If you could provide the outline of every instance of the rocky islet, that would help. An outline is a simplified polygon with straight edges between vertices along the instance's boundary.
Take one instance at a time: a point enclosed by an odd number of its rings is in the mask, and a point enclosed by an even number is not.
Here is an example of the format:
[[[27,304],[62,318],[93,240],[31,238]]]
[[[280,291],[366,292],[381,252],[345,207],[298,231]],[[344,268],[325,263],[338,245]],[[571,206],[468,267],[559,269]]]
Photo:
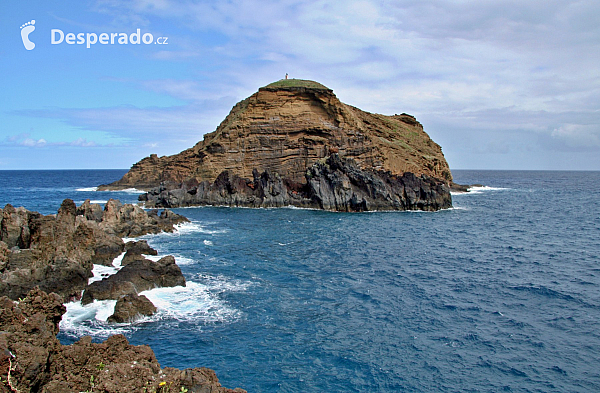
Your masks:
[[[404,113],[391,116],[369,113],[341,102],[330,89],[316,82],[292,79],[279,81],[261,88],[254,94],[236,104],[221,124],[193,147],[171,156],[152,155],[136,163],[123,178],[99,189],[121,189],[133,187],[149,191],[139,197],[149,206],[168,206],[219,205],[261,207],[297,206],[339,211],[441,209],[451,206],[450,189],[453,185],[451,173],[440,146],[429,137],[415,117]]]

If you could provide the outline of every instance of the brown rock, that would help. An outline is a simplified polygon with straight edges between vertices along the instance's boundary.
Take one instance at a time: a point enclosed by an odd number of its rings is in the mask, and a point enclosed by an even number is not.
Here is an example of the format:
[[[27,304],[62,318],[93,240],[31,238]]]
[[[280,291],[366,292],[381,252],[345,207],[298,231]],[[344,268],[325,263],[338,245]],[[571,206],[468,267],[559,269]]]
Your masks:
[[[8,248],[16,247],[23,248],[29,247],[30,235],[29,225],[30,213],[25,209],[21,207],[15,209],[12,205],[7,204],[2,212],[0,227],[0,240],[7,244]]]
[[[143,255],[158,255],[157,251],[151,248],[145,240],[134,242],[128,242],[125,246],[126,253],[121,261],[121,265],[124,266],[132,262],[137,260],[141,260],[145,259]]]
[[[180,223],[189,221],[184,217],[167,210],[163,211],[159,216],[157,211],[147,212],[138,206],[129,204],[123,205],[118,201],[110,199],[105,206],[105,208],[100,226],[104,228],[109,227],[112,232],[120,237],[135,237],[150,233],[158,233],[163,231],[170,232],[174,231],[174,226]]]
[[[91,221],[102,222],[103,211],[102,207],[98,204],[92,204],[88,198],[81,206],[77,208],[77,215],[82,216]]]
[[[152,316],[157,310],[153,303],[144,295],[128,294],[119,298],[115,306],[114,313],[108,318],[108,322],[121,323],[128,323],[133,322],[143,316]]]
[[[0,298],[0,330],[2,334],[0,341],[0,372],[4,380],[8,375],[8,369],[12,367],[11,376],[12,385],[20,391],[36,391],[51,378],[47,368],[52,354],[60,350],[60,344],[56,338],[58,331],[58,324],[65,309],[59,296],[55,294],[46,294],[38,289],[32,291],[19,303],[14,302],[5,297]]]
[[[406,172],[434,177],[450,183],[452,178],[448,165],[439,146],[424,132],[421,124],[412,116],[405,114],[390,116],[369,113],[340,102],[330,89],[311,81],[294,80],[294,86],[285,86],[287,82],[281,81],[262,88],[256,93],[235,105],[230,113],[214,132],[208,134],[193,147],[175,155],[159,157],[152,155],[135,164],[123,178],[99,189],[120,189],[134,187],[147,190],[158,186],[162,182],[189,183],[214,182],[218,175],[226,171],[241,178],[252,178],[253,169],[262,173],[268,170],[291,182],[305,184],[305,171],[318,161],[333,153],[337,153],[341,156],[354,159],[361,168],[388,171],[397,176]]]
[[[9,257],[11,253],[6,243],[2,241],[0,241],[0,272],[1,274],[4,270],[9,259]]]
[[[123,252],[124,248],[123,236],[136,236],[164,231],[173,231],[175,224],[187,221],[186,218],[169,211],[163,211],[160,215],[155,211],[148,213],[135,205],[124,205],[119,202],[111,199],[100,216],[97,206],[86,201],[79,210],[71,199],[65,199],[55,216],[51,215],[46,216],[8,205],[2,210],[0,231],[0,295],[6,295],[13,299],[24,297],[32,288],[37,286],[48,292],[54,292],[67,299],[78,298],[86,286],[94,264],[110,265],[115,258]]]
[[[159,385],[163,380],[172,392],[180,391],[183,386],[190,392],[202,392],[225,393],[234,391],[220,386],[214,371],[203,368],[181,370],[170,368],[161,369],[152,350],[147,346],[131,346],[123,335],[112,336],[102,343],[92,343],[90,337],[85,337],[73,345],[62,346],[56,336],[58,332],[58,324],[65,310],[58,295],[45,293],[35,288],[23,300],[16,302],[4,297],[0,297],[0,374],[2,378],[0,385],[0,392],[23,392],[66,393],[88,391],[111,393],[153,391],[159,391]]]

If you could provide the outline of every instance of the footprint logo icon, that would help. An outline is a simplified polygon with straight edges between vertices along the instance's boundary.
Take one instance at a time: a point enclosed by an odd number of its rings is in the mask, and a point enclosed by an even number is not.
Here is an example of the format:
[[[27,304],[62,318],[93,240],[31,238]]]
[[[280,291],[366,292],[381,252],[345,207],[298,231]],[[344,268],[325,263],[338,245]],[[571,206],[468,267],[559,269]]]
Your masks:
[[[20,27],[21,29],[21,35],[22,39],[25,49],[29,50],[33,50],[35,47],[35,43],[31,42],[29,39],[29,34],[35,30],[35,20],[31,20],[31,21],[24,24]]]

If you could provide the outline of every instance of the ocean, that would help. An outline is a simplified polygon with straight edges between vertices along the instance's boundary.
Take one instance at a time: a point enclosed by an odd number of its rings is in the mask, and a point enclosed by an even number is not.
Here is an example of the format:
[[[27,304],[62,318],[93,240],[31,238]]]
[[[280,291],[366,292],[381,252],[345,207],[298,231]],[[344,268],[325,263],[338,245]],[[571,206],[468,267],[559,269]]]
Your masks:
[[[187,280],[187,287],[155,289],[144,293],[159,307],[156,315],[132,324],[114,325],[103,322],[110,313],[111,302],[98,302],[86,307],[70,304],[61,324],[60,341],[67,345],[88,334],[97,342],[114,333],[124,333],[132,344],[150,344],[161,365],[181,368],[206,366],[215,370],[223,386],[244,388],[251,392],[581,392],[600,391],[600,172],[500,171],[461,171],[453,171],[456,183],[481,185],[468,194],[453,194],[454,209],[435,212],[336,213],[301,209],[254,209],[215,207],[173,209],[191,219],[174,233],[142,237],[162,255],[174,255]],[[82,171],[0,171],[0,206],[9,203],[46,214],[55,213],[64,197],[79,204],[88,198],[101,204],[111,198],[135,203],[139,191],[99,192],[94,186],[120,179],[125,170]]]

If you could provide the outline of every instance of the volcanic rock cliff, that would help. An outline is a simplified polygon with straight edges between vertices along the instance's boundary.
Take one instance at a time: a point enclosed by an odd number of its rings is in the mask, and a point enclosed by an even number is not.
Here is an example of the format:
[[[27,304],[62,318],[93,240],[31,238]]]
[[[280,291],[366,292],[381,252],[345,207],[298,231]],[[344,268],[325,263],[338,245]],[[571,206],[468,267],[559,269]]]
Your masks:
[[[411,115],[405,114],[390,116],[369,113],[340,102],[331,89],[315,82],[292,79],[272,83],[234,106],[230,113],[214,132],[205,135],[204,139],[191,148],[172,156],[152,155],[135,164],[123,178],[99,189],[119,189],[132,187],[148,190],[165,183],[169,189],[176,188],[173,184],[199,184],[205,181],[214,182],[223,173],[245,179],[252,179],[256,173],[269,173],[280,178],[296,192],[309,183],[307,172],[316,164],[321,163],[333,154],[337,154],[344,160],[351,160],[359,169],[399,176],[409,172],[420,178],[423,174],[428,179],[437,179],[440,184],[451,184],[452,176],[441,149],[423,130],[423,126]]]

